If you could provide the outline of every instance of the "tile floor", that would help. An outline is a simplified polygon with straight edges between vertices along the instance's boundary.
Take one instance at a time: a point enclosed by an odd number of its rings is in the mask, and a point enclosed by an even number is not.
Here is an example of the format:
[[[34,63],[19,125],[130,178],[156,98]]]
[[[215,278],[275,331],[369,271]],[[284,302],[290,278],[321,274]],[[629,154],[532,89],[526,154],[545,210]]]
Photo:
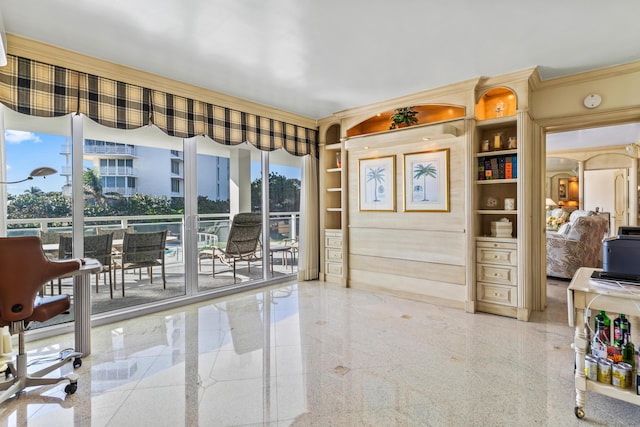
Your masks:
[[[65,397],[62,386],[33,390],[0,405],[0,426],[297,426],[501,426],[640,425],[640,410],[636,406],[588,392],[585,420],[579,421],[574,416],[572,329],[567,326],[566,303],[566,282],[549,281],[548,309],[527,323],[487,314],[468,314],[458,310],[361,291],[324,286],[320,281],[285,284],[96,328],[92,331],[93,351],[76,372],[80,377],[78,393]],[[34,354],[52,353],[73,343],[71,334],[30,344],[26,347]]]

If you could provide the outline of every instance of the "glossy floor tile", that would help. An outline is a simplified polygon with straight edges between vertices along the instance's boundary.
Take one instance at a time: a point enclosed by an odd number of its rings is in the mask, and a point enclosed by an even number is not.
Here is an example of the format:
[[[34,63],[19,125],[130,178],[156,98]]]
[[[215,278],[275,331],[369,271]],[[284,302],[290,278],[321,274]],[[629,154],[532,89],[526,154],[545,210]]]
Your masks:
[[[78,393],[66,397],[62,386],[32,390],[0,406],[0,426],[377,426],[503,426],[640,425],[640,409],[636,406],[587,392],[586,418],[580,422],[574,415],[572,330],[567,324],[566,293],[567,282],[548,283],[548,309],[526,322],[485,314],[470,314],[458,310],[362,291],[325,286],[322,282],[291,283],[214,300],[92,329],[93,352],[75,372],[80,375]],[[73,344],[73,335],[67,335],[28,344],[28,350],[35,355],[54,353]]]

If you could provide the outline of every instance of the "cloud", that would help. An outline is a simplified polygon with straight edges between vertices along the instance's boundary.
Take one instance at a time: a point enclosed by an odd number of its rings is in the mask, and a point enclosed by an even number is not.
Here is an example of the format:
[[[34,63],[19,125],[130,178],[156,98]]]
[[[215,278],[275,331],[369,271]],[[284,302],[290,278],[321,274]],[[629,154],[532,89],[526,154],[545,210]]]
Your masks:
[[[19,131],[13,130],[5,130],[5,141],[10,144],[20,144],[26,142],[41,143],[42,141],[40,137],[36,134],[32,132]]]

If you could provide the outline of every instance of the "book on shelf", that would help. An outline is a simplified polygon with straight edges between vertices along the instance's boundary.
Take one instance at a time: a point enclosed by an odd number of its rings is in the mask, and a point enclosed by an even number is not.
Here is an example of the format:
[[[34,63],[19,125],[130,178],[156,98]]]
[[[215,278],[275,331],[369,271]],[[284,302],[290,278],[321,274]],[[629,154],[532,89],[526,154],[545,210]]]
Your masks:
[[[491,163],[492,175],[492,179],[499,179],[499,175],[498,158],[494,157],[492,157],[490,161]]]
[[[488,180],[492,179],[492,174],[491,163],[489,159],[485,159],[484,164],[485,178]]]
[[[498,162],[498,179],[505,179],[505,162],[506,158],[505,156],[501,156],[497,158]]]
[[[518,177],[517,174],[517,156],[515,155],[513,156],[512,157],[512,163],[513,179],[515,179]]]
[[[485,176],[484,159],[480,158],[479,160],[478,158],[478,167],[477,165],[478,170],[478,174],[477,179],[480,180],[485,180]]]
[[[513,177],[513,169],[512,158],[511,156],[507,156],[505,160],[505,179],[512,179]]]

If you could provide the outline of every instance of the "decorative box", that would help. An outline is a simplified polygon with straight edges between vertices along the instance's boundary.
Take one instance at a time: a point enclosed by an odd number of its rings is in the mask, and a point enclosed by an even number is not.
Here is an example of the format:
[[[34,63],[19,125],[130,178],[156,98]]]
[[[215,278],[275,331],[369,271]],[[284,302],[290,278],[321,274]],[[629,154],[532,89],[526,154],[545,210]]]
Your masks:
[[[502,220],[496,221],[491,221],[491,237],[512,237],[512,223],[505,218],[500,219]]]

